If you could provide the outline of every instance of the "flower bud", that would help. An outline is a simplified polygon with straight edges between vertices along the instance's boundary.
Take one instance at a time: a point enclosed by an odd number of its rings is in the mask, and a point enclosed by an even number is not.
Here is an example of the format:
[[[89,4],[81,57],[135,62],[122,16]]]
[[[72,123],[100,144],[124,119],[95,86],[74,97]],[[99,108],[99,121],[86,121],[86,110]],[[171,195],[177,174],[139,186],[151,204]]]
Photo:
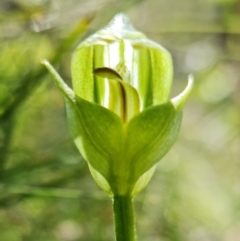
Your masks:
[[[108,26],[91,36],[79,45],[74,53],[72,63],[72,68],[73,88],[76,94],[85,99],[101,105],[113,111],[124,119],[129,119],[140,111],[150,106],[160,104],[168,101],[172,80],[172,62],[170,54],[161,46],[150,40],[143,34],[135,30],[127,18],[121,14],[117,14]],[[124,118],[126,114],[130,118]]]

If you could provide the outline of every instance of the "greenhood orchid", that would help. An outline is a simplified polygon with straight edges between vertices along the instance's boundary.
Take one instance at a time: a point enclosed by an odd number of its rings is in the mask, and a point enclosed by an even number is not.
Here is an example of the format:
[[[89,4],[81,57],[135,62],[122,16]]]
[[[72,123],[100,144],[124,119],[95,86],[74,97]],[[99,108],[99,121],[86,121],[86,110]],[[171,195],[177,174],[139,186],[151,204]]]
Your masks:
[[[106,27],[88,38],[79,45],[73,54],[72,65],[72,74],[73,90],[68,87],[46,59],[43,63],[49,71],[63,95],[65,100],[69,126],[74,138],[75,144],[88,164],[93,177],[100,187],[111,195],[127,196],[133,196],[144,188],[151,178],[157,163],[170,149],[176,140],[181,125],[182,108],[192,88],[193,78],[189,76],[189,82],[185,90],[177,97],[169,99],[172,82],[172,60],[168,51],[158,44],[150,40],[142,33],[134,29],[127,18],[119,13]]]

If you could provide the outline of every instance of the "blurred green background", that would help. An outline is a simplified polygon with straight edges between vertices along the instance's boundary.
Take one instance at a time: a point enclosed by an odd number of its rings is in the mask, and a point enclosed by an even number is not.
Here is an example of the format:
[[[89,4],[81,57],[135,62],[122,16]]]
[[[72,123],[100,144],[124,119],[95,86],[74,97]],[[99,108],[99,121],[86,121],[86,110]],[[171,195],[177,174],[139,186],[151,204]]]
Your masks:
[[[97,186],[90,175],[86,163],[81,157],[75,147],[67,128],[63,99],[47,72],[40,64],[41,59],[46,58],[53,63],[68,84],[71,85],[70,67],[71,55],[74,49],[79,42],[106,24],[117,12],[125,12],[136,28],[143,32],[150,38],[160,43],[171,52],[174,62],[174,79],[172,97],[181,91],[186,86],[188,73],[193,73],[196,80],[195,88],[185,108],[182,128],[177,142],[172,149],[159,164],[153,179],[144,191],[135,200],[138,241],[240,241],[240,50],[240,0],[141,0],[114,0],[0,0],[0,241],[114,241],[111,201]]]

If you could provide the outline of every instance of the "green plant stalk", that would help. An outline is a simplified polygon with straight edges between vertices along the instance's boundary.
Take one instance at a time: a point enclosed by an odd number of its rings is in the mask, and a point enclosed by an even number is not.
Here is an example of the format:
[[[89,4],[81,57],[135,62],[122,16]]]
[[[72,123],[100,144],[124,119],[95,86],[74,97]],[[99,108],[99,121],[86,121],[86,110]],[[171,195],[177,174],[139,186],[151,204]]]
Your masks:
[[[131,196],[119,196],[115,195],[114,197],[113,195],[113,209],[114,217],[115,229],[116,241],[136,241],[135,224],[134,216],[133,199]]]

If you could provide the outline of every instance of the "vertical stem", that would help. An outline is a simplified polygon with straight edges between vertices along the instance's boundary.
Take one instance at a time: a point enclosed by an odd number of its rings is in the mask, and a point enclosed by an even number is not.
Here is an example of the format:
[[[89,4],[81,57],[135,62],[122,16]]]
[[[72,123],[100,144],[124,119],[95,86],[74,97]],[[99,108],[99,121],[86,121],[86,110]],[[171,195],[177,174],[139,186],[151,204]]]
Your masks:
[[[113,209],[114,215],[115,229],[116,241],[136,241],[135,226],[134,216],[133,201],[131,196],[114,196],[113,199]]]

